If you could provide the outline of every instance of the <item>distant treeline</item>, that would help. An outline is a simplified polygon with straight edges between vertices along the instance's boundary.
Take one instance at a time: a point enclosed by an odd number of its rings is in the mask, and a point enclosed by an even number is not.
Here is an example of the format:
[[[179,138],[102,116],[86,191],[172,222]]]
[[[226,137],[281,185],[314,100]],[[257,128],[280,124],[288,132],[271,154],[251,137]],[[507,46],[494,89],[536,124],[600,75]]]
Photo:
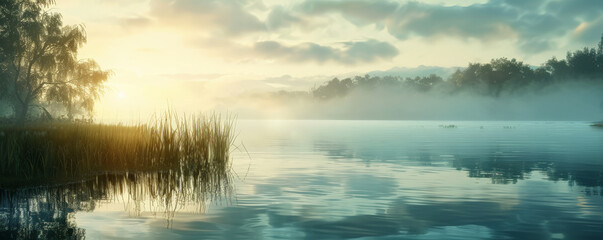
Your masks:
[[[596,49],[587,47],[567,54],[566,59],[560,60],[554,57],[547,61],[539,67],[533,67],[515,59],[500,58],[492,60],[488,63],[470,63],[465,69],[459,69],[446,80],[435,74],[428,76],[418,76],[414,78],[404,78],[393,76],[378,77],[368,75],[342,79],[335,78],[318,87],[311,90],[312,97],[320,99],[329,99],[343,96],[356,89],[368,90],[380,88],[395,89],[407,89],[424,92],[431,91],[436,88],[451,93],[467,91],[487,96],[498,97],[505,94],[514,94],[522,91],[542,88],[557,83],[579,81],[593,83],[603,83],[603,35]]]

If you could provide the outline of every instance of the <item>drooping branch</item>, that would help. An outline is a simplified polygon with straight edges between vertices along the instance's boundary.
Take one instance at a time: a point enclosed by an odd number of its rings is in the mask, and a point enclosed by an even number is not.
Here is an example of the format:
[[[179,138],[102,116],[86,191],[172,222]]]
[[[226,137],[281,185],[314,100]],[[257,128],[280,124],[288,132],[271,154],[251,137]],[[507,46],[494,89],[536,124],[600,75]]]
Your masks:
[[[54,3],[54,0],[3,0],[2,6],[10,6],[10,8],[0,8],[0,21],[8,23],[0,27],[0,66],[7,80],[1,83],[0,89],[5,89],[13,101],[9,101],[15,111],[15,117],[24,118],[31,104],[41,107],[45,103],[59,103],[70,108],[76,103],[81,105],[81,101],[98,98],[98,93],[108,76],[107,72],[102,71],[94,61],[79,62],[77,58],[78,51],[86,41],[86,34],[83,26],[63,26],[61,14],[50,12],[46,7]]]

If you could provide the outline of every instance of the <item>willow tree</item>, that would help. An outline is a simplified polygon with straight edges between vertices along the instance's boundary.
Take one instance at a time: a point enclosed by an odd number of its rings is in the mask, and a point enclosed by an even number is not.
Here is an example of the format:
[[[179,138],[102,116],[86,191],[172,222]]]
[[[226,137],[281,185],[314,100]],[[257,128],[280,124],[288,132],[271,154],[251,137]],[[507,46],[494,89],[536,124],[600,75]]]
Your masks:
[[[7,77],[0,83],[5,91],[4,98],[13,105],[16,122],[22,122],[26,119],[31,108],[36,107],[43,108],[45,103],[56,102],[64,105],[71,119],[75,108],[83,108],[91,112],[95,101],[102,92],[103,84],[108,78],[109,72],[103,70],[92,60],[79,60],[77,55],[78,51],[86,41],[85,29],[81,26],[63,26],[61,14],[43,11],[45,7],[54,2],[50,0],[3,0],[0,11],[0,19],[6,19],[7,24],[0,29],[0,51],[3,75]]]
[[[47,101],[56,102],[62,104],[65,108],[69,119],[73,119],[76,112],[82,110],[89,114],[93,111],[95,100],[98,100],[103,90],[103,83],[108,79],[109,71],[103,71],[95,61],[88,59],[79,62],[72,66],[72,68],[62,71],[57,71],[58,79],[63,79],[60,81],[49,83],[44,96]]]

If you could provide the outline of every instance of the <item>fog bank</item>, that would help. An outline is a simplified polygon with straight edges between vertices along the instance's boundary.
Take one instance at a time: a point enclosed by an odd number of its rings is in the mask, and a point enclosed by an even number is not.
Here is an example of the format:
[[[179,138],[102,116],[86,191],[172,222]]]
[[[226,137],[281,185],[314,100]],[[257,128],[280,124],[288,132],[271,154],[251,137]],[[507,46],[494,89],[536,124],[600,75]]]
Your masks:
[[[343,97],[330,99],[316,99],[309,93],[302,93],[298,92],[294,94],[286,92],[242,95],[234,99],[230,99],[228,104],[217,106],[217,110],[227,110],[238,114],[239,118],[306,119],[360,119],[383,120],[548,120],[552,121],[561,120],[570,120],[593,121],[603,120],[603,86],[576,82],[550,85],[542,89],[526,91],[514,94],[502,94],[498,97],[486,96],[471,92],[461,92],[451,93],[437,90],[426,92],[415,91],[410,89],[401,91],[384,88],[379,88],[370,90],[358,89],[352,91]]]

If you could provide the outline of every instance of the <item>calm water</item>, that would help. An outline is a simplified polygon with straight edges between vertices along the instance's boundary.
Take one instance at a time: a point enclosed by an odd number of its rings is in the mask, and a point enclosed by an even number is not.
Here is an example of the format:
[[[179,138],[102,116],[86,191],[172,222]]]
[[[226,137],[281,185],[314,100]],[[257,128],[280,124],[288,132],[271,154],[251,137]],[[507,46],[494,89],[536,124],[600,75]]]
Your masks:
[[[177,239],[343,239],[349,238],[370,239],[597,239],[603,235],[603,129],[590,127],[586,122],[497,122],[377,121],[239,121],[237,128],[240,132],[237,142],[245,145],[232,153],[234,176],[228,181],[209,177],[207,183],[197,183],[190,179],[164,175],[116,177],[106,176],[75,184],[47,189],[30,189],[4,194],[0,200],[0,237],[32,236],[53,238],[80,237],[91,239],[122,238]]]

